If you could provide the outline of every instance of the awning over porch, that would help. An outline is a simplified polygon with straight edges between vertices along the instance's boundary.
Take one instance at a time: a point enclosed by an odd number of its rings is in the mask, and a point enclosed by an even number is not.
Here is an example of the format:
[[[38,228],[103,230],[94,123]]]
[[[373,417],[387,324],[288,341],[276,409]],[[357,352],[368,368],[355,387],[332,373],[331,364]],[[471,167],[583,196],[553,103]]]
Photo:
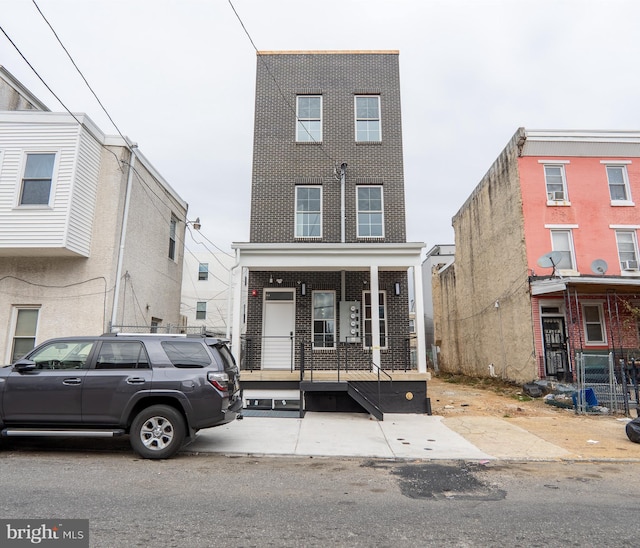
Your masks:
[[[640,290],[640,277],[604,276],[574,276],[570,277],[561,277],[538,279],[531,280],[531,294],[535,296],[560,292],[564,291],[570,286],[578,287],[582,290],[587,291],[590,289],[594,290],[611,289],[632,290],[630,291]]]
[[[240,337],[236,335],[241,333],[242,321],[243,291],[242,275],[243,269],[258,271],[265,270],[294,271],[370,271],[371,288],[372,331],[374,362],[380,364],[380,338],[378,316],[378,271],[406,271],[413,267],[413,298],[415,310],[415,328],[417,339],[417,364],[419,372],[426,372],[426,357],[421,266],[421,252],[425,245],[421,242],[383,243],[233,243],[232,248],[236,250],[236,264],[233,268],[234,289],[232,350],[237,359],[240,354]]]

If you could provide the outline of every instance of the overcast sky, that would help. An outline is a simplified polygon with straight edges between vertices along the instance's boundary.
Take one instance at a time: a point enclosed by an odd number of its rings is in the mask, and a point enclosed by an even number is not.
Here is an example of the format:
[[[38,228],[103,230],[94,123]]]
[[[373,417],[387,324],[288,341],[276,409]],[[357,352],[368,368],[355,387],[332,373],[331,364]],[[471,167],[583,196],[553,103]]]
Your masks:
[[[400,51],[408,241],[425,241],[426,248],[454,241],[451,219],[520,125],[532,129],[639,129],[640,75],[640,0],[323,0],[231,0],[258,50],[344,50],[391,49]],[[137,142],[142,152],[190,206],[189,219],[200,217],[205,237],[227,252],[231,242],[248,241],[256,53],[228,0],[35,0],[122,133]],[[87,113],[108,135],[116,132],[30,0],[0,0],[0,25],[35,69],[70,111]],[[53,111],[63,110],[4,35],[0,35],[0,62]]]

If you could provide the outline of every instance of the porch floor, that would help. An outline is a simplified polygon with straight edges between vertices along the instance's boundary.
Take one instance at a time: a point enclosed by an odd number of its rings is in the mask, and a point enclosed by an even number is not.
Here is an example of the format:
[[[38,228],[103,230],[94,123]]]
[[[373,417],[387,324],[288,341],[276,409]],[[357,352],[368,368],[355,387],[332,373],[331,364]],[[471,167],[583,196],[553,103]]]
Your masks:
[[[323,370],[321,371],[315,370],[314,372],[306,371],[303,380],[308,381],[312,380],[320,382],[357,381],[377,381],[378,377],[377,373],[362,370],[348,371]],[[245,381],[256,382],[262,381],[273,382],[300,382],[300,371],[278,370],[242,370],[240,373],[241,382]],[[385,370],[385,373],[391,377],[393,381],[427,381],[431,379],[430,372],[420,373],[416,371],[393,371]],[[381,375],[381,380],[387,380],[386,375]]]

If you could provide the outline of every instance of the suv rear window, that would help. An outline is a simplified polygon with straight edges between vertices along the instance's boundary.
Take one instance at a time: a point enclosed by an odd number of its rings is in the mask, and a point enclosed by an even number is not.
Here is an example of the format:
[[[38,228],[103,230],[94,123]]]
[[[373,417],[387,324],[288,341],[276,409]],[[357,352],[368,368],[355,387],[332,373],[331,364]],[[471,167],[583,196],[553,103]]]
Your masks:
[[[176,367],[188,368],[205,367],[211,364],[212,360],[205,347],[199,342],[175,341],[164,341],[161,344],[171,363]]]

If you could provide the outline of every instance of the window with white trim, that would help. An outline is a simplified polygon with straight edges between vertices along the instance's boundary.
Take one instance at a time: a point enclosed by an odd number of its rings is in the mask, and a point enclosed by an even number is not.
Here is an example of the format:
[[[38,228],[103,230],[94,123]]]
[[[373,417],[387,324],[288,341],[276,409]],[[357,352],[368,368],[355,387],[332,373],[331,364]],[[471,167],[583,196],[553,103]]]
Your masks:
[[[336,305],[335,304],[336,296],[334,291],[313,291],[312,299],[313,307],[313,322],[312,326],[313,336],[313,349],[322,349],[335,348]]]
[[[208,263],[199,263],[198,272],[198,280],[201,281],[207,281],[209,276],[209,274]]]
[[[298,95],[296,103],[296,142],[322,142],[322,96]]]
[[[23,357],[35,347],[36,334],[39,312],[39,308],[29,307],[31,308],[15,308],[16,316],[10,361],[12,363]]]
[[[610,198],[612,202],[627,202],[631,200],[627,170],[626,165],[607,165],[606,168],[607,175],[610,194]]]
[[[591,304],[582,304],[584,333],[586,344],[606,344],[606,334],[604,326],[602,305],[598,303]]]
[[[206,319],[207,307],[207,302],[197,302],[196,305],[196,319],[198,320],[202,320]]]
[[[169,229],[170,227],[169,236],[169,246],[168,257],[173,260],[175,260],[176,254],[176,238],[177,218],[172,215],[170,222]]]
[[[357,142],[381,142],[381,136],[380,103],[380,97],[376,95],[368,95],[364,96],[355,96],[355,129]]]
[[[320,238],[322,235],[322,196],[321,187],[317,186],[296,186],[295,233],[295,238]]]
[[[568,197],[566,184],[565,171],[564,165],[558,164],[560,165],[544,165],[545,180],[546,186],[547,199],[549,202],[568,201]]]
[[[572,232],[570,229],[564,230],[557,230],[551,230],[552,250],[559,252],[563,256],[557,266],[556,264],[556,269],[561,270],[575,270],[575,259],[573,243]]]
[[[371,348],[372,344],[372,319],[371,296],[371,291],[363,291],[364,313],[364,348]],[[385,348],[387,347],[386,292],[387,291],[381,290],[378,295],[378,299],[380,340],[380,347]]]
[[[616,230],[616,238],[621,270],[622,272],[637,271],[639,267],[638,260],[638,245],[636,231],[634,230]]]
[[[357,237],[361,238],[378,237],[384,237],[383,199],[381,186],[358,186],[356,190],[357,194]]]
[[[49,205],[53,176],[56,153],[27,153],[21,186],[19,202],[20,206]]]

